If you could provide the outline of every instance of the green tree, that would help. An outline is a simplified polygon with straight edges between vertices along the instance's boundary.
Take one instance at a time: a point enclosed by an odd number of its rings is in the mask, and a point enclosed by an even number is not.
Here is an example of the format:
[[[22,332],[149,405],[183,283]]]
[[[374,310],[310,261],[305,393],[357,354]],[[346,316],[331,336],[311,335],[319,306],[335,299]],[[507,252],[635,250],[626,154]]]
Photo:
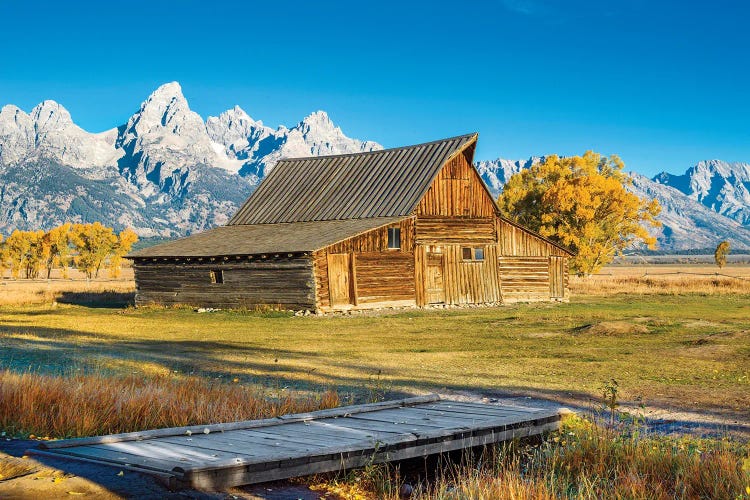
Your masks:
[[[731,250],[730,243],[726,240],[719,243],[715,251],[715,262],[717,266],[721,269],[726,265],[727,261],[727,257]]]
[[[511,177],[505,185],[498,202],[504,215],[573,250],[576,254],[571,263],[572,270],[581,275],[588,275],[597,271],[625,249],[641,241],[651,248],[655,246],[656,241],[648,232],[644,224],[655,226],[660,225],[655,219],[661,209],[658,202],[645,200],[626,190],[632,180],[623,170],[625,164],[616,156],[604,157],[588,150],[584,155],[562,158],[554,155]]]

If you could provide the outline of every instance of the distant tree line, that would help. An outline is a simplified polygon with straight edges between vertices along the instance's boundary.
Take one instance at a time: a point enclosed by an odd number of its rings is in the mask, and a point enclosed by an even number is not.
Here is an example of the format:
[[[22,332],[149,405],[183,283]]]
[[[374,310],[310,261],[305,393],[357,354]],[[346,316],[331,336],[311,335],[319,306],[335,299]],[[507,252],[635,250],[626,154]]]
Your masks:
[[[0,234],[0,277],[9,269],[14,278],[36,279],[44,275],[48,280],[53,269],[57,268],[61,269],[63,277],[67,277],[69,267],[74,266],[90,278],[98,277],[101,269],[108,268],[110,277],[119,277],[123,258],[139,238],[131,229],[125,229],[117,235],[112,228],[104,226],[99,222],[84,224],[65,223],[48,231],[38,230],[27,231],[15,230],[5,238]]]

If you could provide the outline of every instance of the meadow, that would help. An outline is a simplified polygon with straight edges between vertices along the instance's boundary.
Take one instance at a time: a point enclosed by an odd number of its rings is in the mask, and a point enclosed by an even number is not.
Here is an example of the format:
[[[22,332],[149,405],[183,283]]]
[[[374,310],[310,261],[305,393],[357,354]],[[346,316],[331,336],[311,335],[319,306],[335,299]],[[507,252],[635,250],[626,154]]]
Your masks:
[[[717,267],[608,267],[600,277],[572,278],[569,304],[517,304],[494,308],[391,310],[365,314],[299,317],[285,311],[222,311],[200,314],[191,308],[129,307],[133,281],[104,282],[3,282],[0,303],[0,430],[19,436],[68,437],[190,423],[262,417],[290,411],[432,392],[476,398],[531,397],[585,409],[601,408],[603,385],[616,379],[618,403],[647,417],[669,414],[693,414],[748,425],[750,416],[750,267],[732,265],[721,272],[741,279],[715,275]],[[446,468],[425,493],[429,498],[495,498],[497,491],[516,491],[515,498],[555,498],[579,491],[584,499],[631,490],[630,498],[658,486],[637,480],[614,491],[599,488],[607,473],[621,478],[659,466],[664,496],[676,494],[676,470],[687,477],[709,457],[721,457],[721,478],[738,495],[744,494],[742,464],[748,449],[716,439],[695,445],[680,438],[649,437],[648,444],[632,443],[630,430],[614,432],[578,419],[569,424],[587,438],[540,444],[459,472],[450,477]],[[387,496],[395,491],[399,475],[381,468],[345,480],[325,478],[322,489]],[[704,478],[677,497],[712,497],[697,492],[712,481]],[[560,481],[559,464],[575,468]],[[615,461],[606,465],[596,453]],[[519,471],[536,471],[524,477]]]

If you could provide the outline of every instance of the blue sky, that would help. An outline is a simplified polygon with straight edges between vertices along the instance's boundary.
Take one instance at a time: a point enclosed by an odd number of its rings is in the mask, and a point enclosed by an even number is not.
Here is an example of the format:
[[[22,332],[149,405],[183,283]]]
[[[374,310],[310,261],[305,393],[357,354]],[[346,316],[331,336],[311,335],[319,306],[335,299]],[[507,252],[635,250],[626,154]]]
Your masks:
[[[588,149],[621,156],[629,168],[651,175],[661,170],[680,172],[702,159],[717,158],[750,162],[750,37],[747,33],[750,5],[743,1],[664,1],[504,0],[468,2],[331,2],[225,2],[219,1],[39,2],[0,0],[0,104],[13,103],[28,111],[42,99],[55,99],[69,109],[75,121],[89,131],[100,131],[125,122],[147,95],[162,83],[179,80],[192,108],[205,118],[237,104],[269,126],[292,125],[312,111],[324,108],[347,135],[397,146],[475,131],[480,133],[479,159],[520,158],[547,153],[578,154]]]

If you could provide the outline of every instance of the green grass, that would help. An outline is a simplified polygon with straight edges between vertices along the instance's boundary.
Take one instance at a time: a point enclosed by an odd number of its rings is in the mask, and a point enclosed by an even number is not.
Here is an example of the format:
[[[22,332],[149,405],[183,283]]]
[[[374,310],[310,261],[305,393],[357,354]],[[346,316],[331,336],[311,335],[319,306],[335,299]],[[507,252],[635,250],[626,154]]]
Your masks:
[[[335,387],[342,398],[354,393],[361,399],[436,390],[517,392],[581,402],[599,395],[603,381],[616,377],[625,400],[642,396],[648,405],[709,410],[744,416],[750,406],[750,295],[688,295],[650,296],[574,297],[570,304],[533,304],[484,309],[409,311],[372,316],[300,317],[276,313],[223,312],[198,314],[189,309],[133,309],[93,308],[72,305],[0,307],[0,368],[47,373],[179,374],[239,380],[244,384],[317,391],[322,387]]]

